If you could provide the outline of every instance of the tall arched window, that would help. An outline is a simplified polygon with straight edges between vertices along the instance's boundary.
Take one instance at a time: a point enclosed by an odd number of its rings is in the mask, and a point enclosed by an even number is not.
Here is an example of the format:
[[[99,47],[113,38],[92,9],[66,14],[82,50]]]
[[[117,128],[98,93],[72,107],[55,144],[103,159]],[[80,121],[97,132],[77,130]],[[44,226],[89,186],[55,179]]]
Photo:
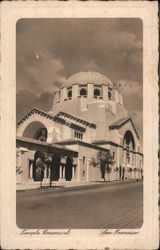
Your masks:
[[[126,132],[123,139],[123,146],[126,150],[126,157],[128,161],[129,164],[130,162],[130,157],[131,157],[130,153],[131,151],[135,151],[135,142],[132,132],[128,130],[127,132],[126,130]]]
[[[71,99],[72,97],[72,90],[69,90],[68,93],[68,98]]]
[[[94,97],[96,97],[100,96],[100,90],[98,89],[94,89]]]
[[[124,136],[123,141],[123,146],[128,146],[129,149],[133,151],[135,150],[135,141],[133,135],[131,131],[127,130]]]
[[[80,96],[87,96],[87,90],[85,88],[81,88],[83,89],[80,89]]]

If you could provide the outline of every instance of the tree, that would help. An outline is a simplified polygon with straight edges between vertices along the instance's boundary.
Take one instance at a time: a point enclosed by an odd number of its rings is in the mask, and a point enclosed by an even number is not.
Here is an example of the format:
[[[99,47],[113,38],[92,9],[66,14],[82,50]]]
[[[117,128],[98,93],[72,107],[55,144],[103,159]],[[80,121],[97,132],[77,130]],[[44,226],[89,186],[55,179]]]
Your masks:
[[[41,158],[37,158],[36,161],[36,174],[37,174],[39,178],[37,179],[40,179],[40,188],[42,188],[42,180],[43,180],[42,176],[42,172],[43,172],[45,168],[43,162]]]
[[[44,162],[49,168],[50,170],[50,188],[52,184],[52,152],[49,151],[45,153]]]
[[[111,171],[111,166],[114,162],[113,158],[110,152],[111,151],[99,151],[99,156],[98,156],[100,164],[100,166],[102,177],[104,180],[105,182],[105,172],[107,172],[109,174]]]
[[[34,163],[36,167],[36,179],[38,176],[38,180],[40,180],[40,188],[42,188],[42,183],[43,179],[42,175],[44,171],[45,167],[45,153],[40,151],[36,151],[35,155],[34,156]]]

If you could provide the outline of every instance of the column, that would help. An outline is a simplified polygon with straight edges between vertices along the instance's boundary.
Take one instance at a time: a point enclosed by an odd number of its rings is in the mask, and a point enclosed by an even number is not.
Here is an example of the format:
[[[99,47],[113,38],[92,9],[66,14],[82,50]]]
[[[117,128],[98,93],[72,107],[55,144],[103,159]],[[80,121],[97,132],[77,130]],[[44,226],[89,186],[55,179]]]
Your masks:
[[[59,170],[59,180],[62,180],[62,165],[60,165]]]
[[[29,172],[29,178],[32,179],[33,179],[33,162],[31,162]]]
[[[47,179],[47,166],[45,166],[44,173],[44,179]]]
[[[51,168],[49,166],[48,171],[48,179],[50,179],[51,175]]]
[[[30,183],[34,182],[33,175],[33,160],[31,159],[30,158],[28,162],[29,166],[29,178],[28,182]]]
[[[64,181],[66,180],[65,177],[65,166],[63,166],[63,170],[62,177]]]
[[[75,170],[73,165],[72,168],[72,180],[70,181],[74,181],[74,176]]]
[[[81,166],[82,158],[79,157],[78,159],[77,170],[77,181],[80,182],[80,170]]]
[[[86,180],[88,183],[89,179],[89,171],[90,159],[87,159],[87,167]]]
[[[47,177],[47,166],[45,166],[44,173],[43,183],[47,183],[45,184],[49,183],[49,179]]]

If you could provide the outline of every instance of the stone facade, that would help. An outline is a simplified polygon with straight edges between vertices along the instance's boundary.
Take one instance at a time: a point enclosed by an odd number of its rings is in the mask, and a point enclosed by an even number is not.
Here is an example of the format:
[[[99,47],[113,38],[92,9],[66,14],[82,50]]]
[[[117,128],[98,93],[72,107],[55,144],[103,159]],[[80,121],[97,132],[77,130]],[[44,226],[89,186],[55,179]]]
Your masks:
[[[123,106],[123,99],[114,84],[104,75],[94,72],[80,72],[70,77],[59,90],[55,92],[52,110],[47,112],[37,109],[32,110],[17,123],[17,164],[21,167],[22,173],[18,174],[17,182],[19,186],[34,186],[38,185],[38,181],[42,181],[44,185],[48,185],[50,178],[57,182],[69,181],[84,182],[102,180],[102,176],[100,164],[98,156],[101,151],[105,152],[109,152],[112,157],[112,162],[110,165],[110,172],[106,172],[106,180],[137,179],[142,179],[143,175],[143,155],[140,151],[140,146],[138,133],[131,118],[127,116],[127,111]],[[43,173],[41,171],[41,180],[37,178],[38,160],[36,152],[50,153],[50,158],[58,152],[60,156],[56,174],[52,179],[49,172],[51,171],[49,166],[44,166]],[[98,162],[95,167],[93,160]],[[54,165],[51,160],[50,165]]]

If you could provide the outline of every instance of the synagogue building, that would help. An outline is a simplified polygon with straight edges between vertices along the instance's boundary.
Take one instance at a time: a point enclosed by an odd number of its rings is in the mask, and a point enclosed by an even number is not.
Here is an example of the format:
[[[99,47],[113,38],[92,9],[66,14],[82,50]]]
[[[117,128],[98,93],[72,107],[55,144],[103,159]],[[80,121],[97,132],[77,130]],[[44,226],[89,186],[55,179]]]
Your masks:
[[[140,145],[138,132],[133,122],[132,117],[128,116],[126,108],[123,104],[123,98],[115,84],[104,75],[97,72],[79,72],[68,78],[58,90],[54,94],[52,110],[48,112],[34,108],[21,119],[17,124],[16,151],[17,169],[17,188],[29,188],[38,187],[41,181],[44,185],[49,185],[50,181],[57,183],[68,182],[81,182],[103,181],[100,159],[100,155],[105,154],[109,156],[110,160],[105,171],[105,180],[110,181],[136,179],[143,179],[143,155],[140,151]]]

